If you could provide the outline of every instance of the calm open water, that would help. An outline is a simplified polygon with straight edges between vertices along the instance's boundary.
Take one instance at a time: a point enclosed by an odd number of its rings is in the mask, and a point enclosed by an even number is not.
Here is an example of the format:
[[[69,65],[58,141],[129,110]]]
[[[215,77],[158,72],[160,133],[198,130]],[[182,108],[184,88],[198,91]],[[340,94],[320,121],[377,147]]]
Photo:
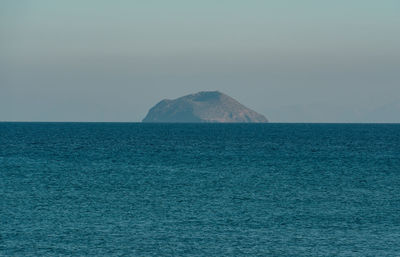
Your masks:
[[[400,125],[320,124],[153,124],[128,123],[0,123],[0,255],[11,256],[199,256],[400,256]]]

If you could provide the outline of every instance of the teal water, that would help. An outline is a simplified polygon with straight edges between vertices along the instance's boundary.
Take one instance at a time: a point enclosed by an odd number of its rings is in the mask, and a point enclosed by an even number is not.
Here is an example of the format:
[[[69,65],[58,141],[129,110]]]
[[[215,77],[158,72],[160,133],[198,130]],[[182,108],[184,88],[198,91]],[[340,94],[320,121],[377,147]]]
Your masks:
[[[0,123],[0,255],[9,256],[400,256],[400,125],[320,124],[164,124],[117,123]]]

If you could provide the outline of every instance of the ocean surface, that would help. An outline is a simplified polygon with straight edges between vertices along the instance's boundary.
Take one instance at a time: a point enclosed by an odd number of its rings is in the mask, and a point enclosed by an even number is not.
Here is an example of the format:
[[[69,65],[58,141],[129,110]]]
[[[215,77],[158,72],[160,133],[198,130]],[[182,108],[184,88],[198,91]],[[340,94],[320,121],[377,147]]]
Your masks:
[[[5,256],[400,256],[400,125],[347,124],[188,124],[94,123],[0,123],[0,255]]]

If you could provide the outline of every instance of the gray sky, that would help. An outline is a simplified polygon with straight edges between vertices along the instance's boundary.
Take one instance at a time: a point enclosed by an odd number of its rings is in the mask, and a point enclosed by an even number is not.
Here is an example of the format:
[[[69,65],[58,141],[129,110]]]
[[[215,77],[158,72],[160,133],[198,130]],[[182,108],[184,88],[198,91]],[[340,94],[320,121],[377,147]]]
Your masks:
[[[235,98],[249,107],[267,116],[273,122],[400,122],[400,0],[339,0],[335,1],[313,0],[240,1],[230,0],[192,0],[100,1],[2,0],[0,4],[0,121],[140,121],[151,107],[163,98],[173,98],[203,90],[219,90]]]

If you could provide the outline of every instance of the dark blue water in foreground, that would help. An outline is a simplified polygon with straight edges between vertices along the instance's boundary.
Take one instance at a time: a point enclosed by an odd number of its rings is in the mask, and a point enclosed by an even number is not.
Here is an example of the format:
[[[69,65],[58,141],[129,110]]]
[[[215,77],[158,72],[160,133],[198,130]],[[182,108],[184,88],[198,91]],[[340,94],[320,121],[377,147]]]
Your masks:
[[[60,256],[64,255],[121,256],[242,256],[400,256],[400,125],[280,124],[169,124],[79,123],[0,123],[0,255],[13,256]]]

